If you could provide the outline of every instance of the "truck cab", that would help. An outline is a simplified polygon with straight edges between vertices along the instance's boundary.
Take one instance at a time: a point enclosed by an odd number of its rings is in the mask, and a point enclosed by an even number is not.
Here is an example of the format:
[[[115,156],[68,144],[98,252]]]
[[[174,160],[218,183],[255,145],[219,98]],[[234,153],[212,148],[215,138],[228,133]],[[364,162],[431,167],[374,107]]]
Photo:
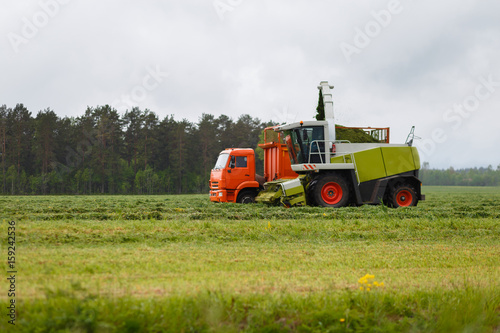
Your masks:
[[[264,142],[259,144],[264,153],[264,176],[257,175],[255,165],[255,153],[253,149],[249,148],[236,148],[226,149],[219,154],[217,161],[211,172],[210,181],[210,200],[213,202],[226,202],[249,203],[254,202],[257,195],[263,189],[264,183],[278,179],[295,179],[299,175],[292,170],[287,146],[284,141],[280,133],[275,131],[275,127],[269,127],[264,130]]]
[[[253,149],[247,148],[233,148],[222,151],[219,155],[217,161],[214,167],[211,171],[210,182],[210,200],[214,202],[231,202],[246,203],[253,202],[261,185],[258,180],[259,177],[255,174],[255,153]]]

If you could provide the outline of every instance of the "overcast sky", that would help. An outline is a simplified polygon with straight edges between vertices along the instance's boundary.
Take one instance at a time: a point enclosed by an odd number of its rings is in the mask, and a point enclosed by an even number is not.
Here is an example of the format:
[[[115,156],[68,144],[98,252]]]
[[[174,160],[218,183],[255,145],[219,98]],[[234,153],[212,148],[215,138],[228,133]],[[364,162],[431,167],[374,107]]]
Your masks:
[[[500,2],[491,0],[432,1],[364,0],[323,1],[273,0],[172,0],[168,1],[84,0],[1,1],[0,22],[0,103],[11,107],[23,102],[35,116],[38,111],[50,107],[60,116],[80,116],[88,106],[111,104],[122,113],[133,106],[152,110],[162,118],[168,115],[194,122],[204,113],[229,115],[236,120],[241,114],[249,114],[264,121],[290,122],[313,119],[317,105],[319,81],[325,80],[335,86],[333,92],[336,122],[348,126],[391,126],[391,143],[404,143],[411,127],[415,124],[421,158],[435,168],[489,166],[497,167],[500,163]]]

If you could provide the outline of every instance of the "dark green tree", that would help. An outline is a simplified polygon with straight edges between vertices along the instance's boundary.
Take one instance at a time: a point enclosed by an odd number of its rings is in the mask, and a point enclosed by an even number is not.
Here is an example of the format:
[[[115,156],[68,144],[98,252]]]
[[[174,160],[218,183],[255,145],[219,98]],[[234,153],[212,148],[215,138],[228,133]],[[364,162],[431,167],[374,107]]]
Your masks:
[[[172,157],[173,141],[176,137],[177,127],[177,122],[172,115],[171,115],[164,118],[160,123],[157,129],[156,134],[158,141],[157,145],[155,145],[154,150],[152,156],[152,163],[157,170],[165,170],[170,168],[172,164]]]
[[[217,127],[216,143],[220,150],[227,148],[235,147],[234,142],[234,135],[233,137],[234,129],[234,123],[232,119],[226,115],[221,115],[216,119]]]
[[[189,161],[194,157],[194,152],[192,140],[192,131],[193,127],[191,123],[185,119],[181,121],[176,123],[176,126],[172,136],[169,141],[170,145],[169,149],[171,153],[170,159],[172,172],[176,176],[175,180],[177,188],[177,193],[186,193],[189,187],[189,180],[186,176],[190,170],[195,165]]]
[[[220,151],[222,150],[215,139],[217,136],[217,129],[218,125],[214,116],[207,114],[202,114],[202,115],[197,124],[194,140],[200,144],[195,147],[197,150],[197,155],[199,159],[200,170],[198,172],[202,180],[198,182],[200,191],[208,191],[208,180],[210,176],[210,171]]]
[[[138,172],[137,171],[138,165],[138,160],[140,148],[140,138],[141,130],[143,126],[143,116],[142,111],[137,107],[135,107],[131,110],[126,112],[123,117],[123,121],[126,128],[124,135],[125,139],[124,143],[125,151],[125,158],[127,161],[129,166],[133,166],[134,173]]]
[[[5,104],[0,107],[0,153],[2,173],[2,188],[1,193],[6,193],[6,173],[7,169],[6,164],[7,151],[6,150],[7,134],[7,130],[8,114],[9,112]]]
[[[55,151],[56,147],[55,146],[56,134],[58,127],[58,117],[52,110],[47,109],[43,111],[40,111],[35,119],[34,146],[35,155],[38,163],[36,163],[42,178],[41,185],[41,193],[46,194],[47,189],[44,185],[46,184],[45,179],[47,175],[51,170],[56,158]]]
[[[117,184],[120,176],[118,167],[119,163],[122,144],[123,143],[122,122],[117,111],[108,105],[92,109],[92,115],[96,122],[95,132],[97,143],[94,150],[98,161],[98,166],[94,165],[96,171],[101,185],[100,193],[115,193]]]
[[[143,127],[141,133],[141,140],[140,140],[142,148],[142,158],[145,171],[148,165],[148,164],[152,163],[152,155],[155,150],[159,140],[157,137],[159,121],[157,115],[146,108],[142,116],[143,122]]]
[[[317,121],[325,120],[325,114],[323,98],[322,91],[323,90],[319,89],[319,95],[318,104],[316,109],[317,113],[315,117]]]
[[[35,172],[34,168],[32,146],[34,134],[33,118],[31,116],[31,112],[22,104],[17,104],[15,108],[9,110],[7,117],[7,133],[6,144],[7,156],[10,160],[8,164],[14,166],[17,172],[16,183],[14,187],[14,193],[23,194],[18,191],[21,191],[23,186],[20,182],[22,180],[21,175],[23,170],[29,174],[33,174]]]

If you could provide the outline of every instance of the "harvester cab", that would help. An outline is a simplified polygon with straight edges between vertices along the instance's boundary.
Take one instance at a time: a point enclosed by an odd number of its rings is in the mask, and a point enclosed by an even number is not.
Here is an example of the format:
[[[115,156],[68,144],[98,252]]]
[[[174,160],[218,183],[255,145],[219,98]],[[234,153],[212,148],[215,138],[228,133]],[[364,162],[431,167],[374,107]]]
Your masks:
[[[291,169],[300,176],[294,181],[279,180],[265,184],[265,190],[260,193],[256,201],[273,204],[280,203],[287,206],[314,205],[329,207],[341,207],[349,205],[374,204],[385,203],[391,207],[414,206],[425,197],[421,193],[421,184],[417,177],[420,163],[417,149],[407,144],[388,144],[388,128],[380,143],[353,143],[343,140],[336,140],[336,131],[331,86],[323,80],[318,87],[322,92],[326,120],[318,121],[303,121],[277,126],[273,129],[281,133],[287,146],[291,163]]]

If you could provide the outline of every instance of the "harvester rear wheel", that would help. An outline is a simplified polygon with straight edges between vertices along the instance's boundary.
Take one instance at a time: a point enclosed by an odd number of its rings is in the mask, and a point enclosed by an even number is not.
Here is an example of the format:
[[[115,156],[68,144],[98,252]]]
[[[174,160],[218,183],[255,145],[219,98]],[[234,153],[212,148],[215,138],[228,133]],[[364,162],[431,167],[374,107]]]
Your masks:
[[[394,208],[416,206],[418,202],[417,197],[416,191],[410,186],[406,184],[400,184],[392,188],[389,195],[389,205]]]
[[[237,198],[237,203],[247,204],[250,203],[254,203],[255,201],[256,194],[255,191],[249,190],[245,190],[241,192],[240,192]]]
[[[349,200],[350,189],[345,180],[342,176],[334,174],[328,174],[321,177],[315,185],[312,193],[315,201],[319,205],[325,207],[343,207],[347,205]]]

